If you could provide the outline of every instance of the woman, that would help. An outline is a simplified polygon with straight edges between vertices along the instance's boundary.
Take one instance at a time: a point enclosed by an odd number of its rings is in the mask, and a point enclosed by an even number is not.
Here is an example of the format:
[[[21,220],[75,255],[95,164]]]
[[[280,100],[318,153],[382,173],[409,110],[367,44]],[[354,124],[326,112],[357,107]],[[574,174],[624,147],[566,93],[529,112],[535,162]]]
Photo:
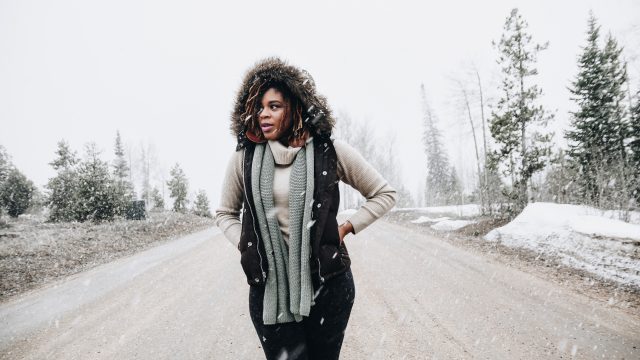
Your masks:
[[[236,150],[227,167],[220,205],[216,212],[216,220],[226,237],[241,252],[241,264],[249,285],[249,305],[251,318],[267,359],[338,359],[346,327],[354,300],[355,290],[347,249],[343,241],[348,233],[358,233],[395,205],[396,192],[360,154],[344,142],[331,140],[330,136],[335,121],[324,97],[316,93],[314,81],[308,73],[277,58],[268,58],[259,62],[247,72],[237,96],[231,120],[231,129],[238,141]],[[340,180],[356,188],[368,201],[339,226],[336,218],[340,199],[338,184]]]

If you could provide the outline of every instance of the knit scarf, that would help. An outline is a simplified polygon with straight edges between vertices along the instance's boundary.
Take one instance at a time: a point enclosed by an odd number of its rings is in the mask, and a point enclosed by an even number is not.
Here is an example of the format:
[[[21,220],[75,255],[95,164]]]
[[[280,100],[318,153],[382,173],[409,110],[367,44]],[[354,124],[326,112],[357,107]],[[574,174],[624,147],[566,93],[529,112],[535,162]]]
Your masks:
[[[289,215],[290,225],[289,248],[287,249],[276,215],[273,196],[273,183],[275,168],[274,157],[268,144],[256,144],[252,165],[251,184],[258,222],[268,260],[268,272],[265,288],[263,306],[263,321],[265,325],[295,321],[300,322],[304,316],[308,316],[313,302],[313,285],[311,280],[309,260],[311,256],[310,236],[311,218],[311,209],[314,185],[314,164],[313,139],[298,151],[291,166],[289,190]]]

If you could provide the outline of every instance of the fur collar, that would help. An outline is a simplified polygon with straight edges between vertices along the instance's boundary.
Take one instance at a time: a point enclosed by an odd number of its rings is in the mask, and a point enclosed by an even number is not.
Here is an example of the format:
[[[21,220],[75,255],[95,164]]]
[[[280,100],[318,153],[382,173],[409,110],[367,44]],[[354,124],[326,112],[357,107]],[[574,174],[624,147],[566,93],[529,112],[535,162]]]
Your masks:
[[[329,137],[335,124],[335,120],[324,96],[317,93],[315,83],[312,77],[306,70],[298,68],[276,57],[269,57],[259,61],[247,71],[240,87],[237,92],[234,106],[231,116],[231,133],[238,138],[238,151],[250,142],[256,142],[257,138],[252,134],[247,134],[245,119],[242,119],[242,115],[245,111],[245,106],[250,88],[254,81],[275,80],[283,83],[302,101],[305,112],[302,119],[313,118],[320,110],[324,115],[317,118],[313,123],[311,136],[317,135]],[[306,112],[311,108],[312,112]]]

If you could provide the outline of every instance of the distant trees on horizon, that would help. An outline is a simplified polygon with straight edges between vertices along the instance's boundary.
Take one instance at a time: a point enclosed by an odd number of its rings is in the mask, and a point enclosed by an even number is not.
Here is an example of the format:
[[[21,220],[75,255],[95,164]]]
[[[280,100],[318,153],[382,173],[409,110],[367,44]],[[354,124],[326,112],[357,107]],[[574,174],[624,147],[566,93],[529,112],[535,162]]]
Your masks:
[[[111,165],[101,159],[101,152],[95,143],[91,142],[85,145],[83,157],[81,160],[64,139],[58,142],[54,158],[49,164],[56,171],[56,175],[51,178],[45,186],[46,194],[42,195],[34,184],[14,167],[6,150],[0,144],[0,215],[5,211],[14,218],[24,213],[30,208],[37,209],[47,207],[48,221],[54,222],[83,221],[104,222],[128,216],[136,205],[132,203],[138,198],[132,182],[132,163],[126,159],[119,130],[116,134],[114,149],[115,157]],[[177,162],[171,172],[171,178],[167,183],[171,191],[170,197],[173,201],[173,211],[186,213],[190,212],[197,215],[211,217],[208,198],[202,189],[196,193],[197,198],[193,208],[187,208],[188,180]],[[156,186],[151,187],[148,177],[143,176],[143,193],[145,197],[145,206],[147,210],[162,210],[166,207],[164,197]],[[148,159],[149,153],[143,149],[142,160]]]

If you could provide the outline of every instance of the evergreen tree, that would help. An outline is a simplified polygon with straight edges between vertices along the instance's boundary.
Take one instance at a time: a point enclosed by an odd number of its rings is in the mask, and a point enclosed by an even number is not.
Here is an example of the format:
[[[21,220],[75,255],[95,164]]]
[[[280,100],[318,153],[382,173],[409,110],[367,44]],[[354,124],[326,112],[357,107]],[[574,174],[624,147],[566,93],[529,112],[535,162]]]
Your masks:
[[[538,74],[535,65],[538,53],[546,49],[547,45],[532,44],[532,36],[527,33],[528,24],[519,13],[517,9],[513,9],[504,26],[504,33],[496,46],[499,52],[498,64],[500,64],[502,72],[502,95],[492,112],[490,122],[490,131],[498,147],[489,158],[489,165],[496,169],[500,168],[507,177],[511,179],[511,188],[506,194],[513,203],[515,212],[519,212],[528,202],[529,182],[534,173],[542,169],[550,152],[551,135],[542,132],[548,121],[552,118],[537,101],[542,92],[538,86],[531,83],[532,77]]]
[[[151,200],[153,204],[153,209],[156,210],[160,210],[164,209],[164,200],[160,192],[157,187],[153,187],[152,191],[151,192]]]
[[[99,158],[100,152],[94,143],[89,143],[86,147],[86,159],[78,166],[78,200],[76,212],[76,220],[81,221],[91,220],[97,222],[108,220],[112,220],[115,215],[117,203],[113,183],[109,173],[109,167],[107,163]]]
[[[57,175],[49,180],[46,186],[48,191],[47,202],[49,209],[49,221],[72,221],[76,219],[75,209],[77,202],[77,194],[78,182],[76,166],[78,162],[76,154],[63,139],[58,144],[56,152],[56,158],[49,164],[57,171]]]
[[[427,170],[425,194],[425,206],[437,206],[450,204],[456,190],[452,188],[450,168],[446,154],[442,151],[441,138],[439,130],[436,125],[437,120],[427,101],[424,85],[421,85],[421,91],[423,110],[423,121],[424,129],[422,138],[427,159]]]
[[[631,185],[632,199],[634,199],[636,208],[640,206],[640,91],[639,89],[635,96],[630,115],[630,131],[629,138],[631,139],[629,146],[631,152],[630,167],[632,170],[632,177],[633,181]]]
[[[6,209],[10,217],[17,217],[25,212],[30,207],[31,203],[32,197],[36,189],[32,181],[31,182],[28,178],[15,168],[11,168],[8,173],[5,179],[0,186],[0,201]]]
[[[549,167],[545,175],[543,183],[541,187],[541,197],[542,201],[561,203],[563,204],[579,202],[581,198],[576,190],[575,181],[577,176],[576,169],[570,166],[570,161],[565,151],[561,149],[551,156]]]
[[[607,167],[601,188],[605,191],[601,191],[601,206],[608,208],[628,209],[631,192],[629,185],[631,173],[627,151],[627,143],[631,136],[628,110],[625,104],[626,95],[624,89],[628,79],[626,65],[621,58],[622,49],[613,36],[609,33],[603,51],[603,62],[605,66],[605,78],[606,82],[605,97],[607,105],[606,114],[609,120],[604,122],[601,128],[601,136],[606,139],[606,159]]]
[[[0,185],[6,179],[9,173],[9,171],[11,167],[11,160],[9,154],[7,153],[5,148],[1,145],[0,146]]]
[[[628,122],[623,104],[625,97],[623,87],[627,80],[626,68],[620,61],[621,50],[610,34],[603,49],[599,48],[599,27],[595,18],[591,13],[588,23],[587,42],[578,61],[578,74],[569,89],[578,108],[577,111],[571,113],[571,127],[565,134],[569,144],[568,155],[577,173],[577,185],[583,201],[596,206],[610,206],[612,201],[619,203],[618,197],[622,193],[627,196],[627,184],[628,172],[626,162],[625,140],[630,136]]]
[[[193,211],[195,215],[212,218],[212,216],[209,207],[209,202],[206,194],[203,190],[199,190],[195,202]]]
[[[4,147],[0,144],[0,188],[1,188],[9,173],[11,167],[11,163],[10,158]],[[4,205],[2,201],[2,197],[0,192],[0,217],[3,213]]]
[[[461,205],[463,203],[462,192],[461,186],[458,177],[455,167],[452,166],[448,178],[448,189],[450,189],[448,193],[449,195],[447,202],[449,204],[457,204]]]
[[[116,215],[123,216],[132,200],[135,198],[133,187],[129,180],[129,174],[130,170],[126,160],[124,150],[123,148],[119,131],[118,130],[116,137],[114,150],[115,152],[115,158],[113,162],[114,192],[116,205],[115,210]]]
[[[185,212],[187,204],[188,185],[188,181],[183,171],[177,162],[174,167],[170,170],[170,174],[171,178],[167,183],[170,191],[170,196],[173,200],[173,210],[177,212]]]

